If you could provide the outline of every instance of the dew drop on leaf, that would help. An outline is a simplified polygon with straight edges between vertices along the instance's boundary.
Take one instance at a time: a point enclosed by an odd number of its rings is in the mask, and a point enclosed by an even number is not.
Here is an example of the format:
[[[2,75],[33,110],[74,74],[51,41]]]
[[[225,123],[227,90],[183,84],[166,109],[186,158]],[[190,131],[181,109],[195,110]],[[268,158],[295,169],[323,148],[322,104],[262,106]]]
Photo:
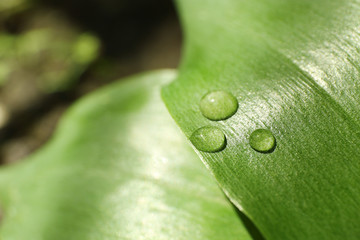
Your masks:
[[[205,117],[211,120],[217,121],[222,120],[224,120],[230,117],[235,114],[238,108],[238,102],[236,98],[231,94],[227,92],[223,91],[214,91],[207,94],[201,99],[200,104],[200,110]]]
[[[225,135],[221,129],[211,126],[206,126],[201,128],[200,128],[195,131],[190,138],[190,140],[195,147],[199,150],[205,152],[216,152],[220,151],[224,149],[226,145],[226,139]]]
[[[275,149],[276,145],[276,140],[271,131],[266,129],[258,129],[253,132],[250,136],[249,142],[251,147],[255,150],[262,153],[269,153],[273,151]]]

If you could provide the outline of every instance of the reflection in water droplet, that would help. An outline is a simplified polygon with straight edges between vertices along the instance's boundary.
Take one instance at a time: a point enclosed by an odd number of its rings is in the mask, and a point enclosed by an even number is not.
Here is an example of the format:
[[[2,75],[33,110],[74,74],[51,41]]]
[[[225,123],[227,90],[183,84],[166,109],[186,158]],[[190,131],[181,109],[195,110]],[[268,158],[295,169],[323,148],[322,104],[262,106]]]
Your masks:
[[[217,121],[226,119],[230,117],[235,114],[238,108],[238,102],[236,98],[231,94],[227,92],[223,91],[214,91],[207,94],[201,99],[200,104],[200,109],[203,115],[207,118],[211,120]]]
[[[273,151],[275,149],[276,145],[276,140],[271,131],[266,129],[258,129],[253,132],[250,136],[249,142],[251,147],[255,150],[259,152],[265,153],[269,153]]]
[[[190,140],[192,143],[198,150],[206,152],[216,152],[220,151],[224,149],[226,145],[226,138],[223,132],[219,129],[215,127],[210,126],[206,126],[198,129],[194,132],[190,138]]]

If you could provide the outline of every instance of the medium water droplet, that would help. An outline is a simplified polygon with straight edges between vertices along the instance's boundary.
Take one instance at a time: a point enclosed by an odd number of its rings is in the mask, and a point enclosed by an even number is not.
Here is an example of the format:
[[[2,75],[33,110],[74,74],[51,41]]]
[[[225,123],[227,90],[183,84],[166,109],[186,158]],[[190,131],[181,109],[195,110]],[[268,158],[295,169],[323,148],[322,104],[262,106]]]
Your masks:
[[[198,150],[206,152],[216,152],[220,151],[224,149],[226,145],[226,138],[223,132],[218,128],[210,126],[206,126],[198,129],[194,132],[190,138],[190,140],[192,143]]]
[[[276,145],[276,140],[271,131],[266,129],[258,129],[253,132],[250,136],[249,142],[251,147],[255,150],[259,152],[266,153],[272,152],[275,149]]]
[[[238,102],[236,98],[231,94],[227,92],[223,91],[214,91],[207,94],[201,99],[200,104],[200,109],[203,115],[207,118],[215,121],[224,120],[230,117],[235,114],[238,108]]]

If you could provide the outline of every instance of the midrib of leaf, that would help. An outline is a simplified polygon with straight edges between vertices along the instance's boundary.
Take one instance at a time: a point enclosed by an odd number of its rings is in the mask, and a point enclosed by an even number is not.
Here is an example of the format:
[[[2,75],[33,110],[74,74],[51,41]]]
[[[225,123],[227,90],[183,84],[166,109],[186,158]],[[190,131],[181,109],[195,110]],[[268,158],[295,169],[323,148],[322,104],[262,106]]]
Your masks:
[[[203,0],[199,1],[179,0],[178,3],[185,31],[185,54],[178,79],[163,90],[163,97],[171,114],[188,137],[199,127],[213,125],[220,127],[227,136],[228,144],[224,151],[217,153],[198,152],[205,164],[215,176],[223,189],[238,208],[248,215],[268,239],[356,239],[360,237],[360,217],[354,213],[360,210],[359,165],[360,152],[356,143],[360,141],[358,116],[360,112],[360,85],[356,84],[359,75],[355,60],[350,62],[340,56],[359,53],[358,25],[359,21],[359,1],[299,1],[273,0],[242,1],[230,0],[221,1]],[[239,99],[239,111],[227,121],[212,122],[201,116],[198,105],[201,97],[209,91],[218,89],[227,90]],[[277,149],[271,154],[261,154],[253,151],[248,144],[249,133],[258,128],[270,128],[277,139]],[[345,46],[341,44],[347,39],[351,43]]]

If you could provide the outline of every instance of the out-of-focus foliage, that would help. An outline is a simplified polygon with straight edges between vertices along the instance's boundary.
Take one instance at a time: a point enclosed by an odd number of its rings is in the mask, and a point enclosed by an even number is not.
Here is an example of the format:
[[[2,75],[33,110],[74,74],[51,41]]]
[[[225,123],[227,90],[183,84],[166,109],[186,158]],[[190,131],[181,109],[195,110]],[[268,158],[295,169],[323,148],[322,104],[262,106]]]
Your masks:
[[[47,14],[43,17],[34,18],[23,31],[18,34],[13,34],[5,32],[0,33],[0,85],[14,78],[23,78],[28,79],[38,85],[40,89],[46,92],[52,92],[62,90],[78,79],[81,73],[97,58],[100,47],[100,43],[98,39],[89,33],[81,33],[53,13],[54,14]]]
[[[15,13],[22,10],[26,9],[31,3],[31,1],[29,0],[1,0],[0,3],[0,13],[1,17],[5,17],[10,16]]]

